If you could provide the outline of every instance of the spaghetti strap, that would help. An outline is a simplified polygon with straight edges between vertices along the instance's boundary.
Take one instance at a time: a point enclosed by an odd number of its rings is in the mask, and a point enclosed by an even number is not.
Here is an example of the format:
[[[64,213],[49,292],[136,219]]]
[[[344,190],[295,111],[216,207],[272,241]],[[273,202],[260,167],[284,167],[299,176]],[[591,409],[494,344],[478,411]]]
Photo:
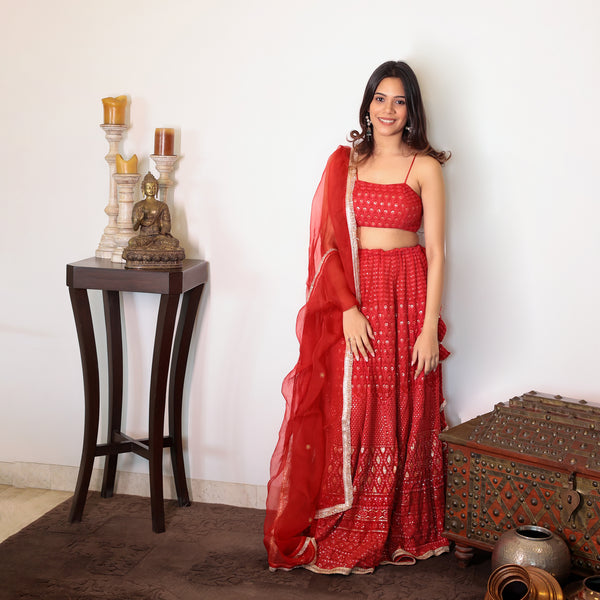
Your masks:
[[[416,158],[417,154],[415,154],[412,161],[408,171],[406,175],[406,177],[404,183],[406,183],[411,170]]]

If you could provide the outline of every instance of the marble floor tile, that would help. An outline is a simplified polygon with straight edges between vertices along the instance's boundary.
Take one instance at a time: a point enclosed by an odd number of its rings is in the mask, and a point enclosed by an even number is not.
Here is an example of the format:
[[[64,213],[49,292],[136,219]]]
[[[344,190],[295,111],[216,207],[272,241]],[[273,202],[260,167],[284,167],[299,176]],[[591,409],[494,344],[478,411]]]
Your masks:
[[[0,485],[0,542],[17,532],[59,504],[72,496],[72,492],[60,491],[32,488],[18,488],[7,485]]]

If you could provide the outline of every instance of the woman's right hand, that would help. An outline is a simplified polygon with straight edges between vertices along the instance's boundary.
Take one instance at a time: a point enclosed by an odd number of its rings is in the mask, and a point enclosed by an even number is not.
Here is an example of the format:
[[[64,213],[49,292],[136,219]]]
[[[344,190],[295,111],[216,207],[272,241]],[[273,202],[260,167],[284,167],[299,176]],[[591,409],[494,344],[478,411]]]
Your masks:
[[[346,344],[346,348],[351,351],[355,359],[359,360],[361,354],[366,361],[368,361],[368,354],[375,356],[371,342],[375,337],[371,326],[368,320],[360,311],[357,306],[355,306],[343,312],[343,328]]]

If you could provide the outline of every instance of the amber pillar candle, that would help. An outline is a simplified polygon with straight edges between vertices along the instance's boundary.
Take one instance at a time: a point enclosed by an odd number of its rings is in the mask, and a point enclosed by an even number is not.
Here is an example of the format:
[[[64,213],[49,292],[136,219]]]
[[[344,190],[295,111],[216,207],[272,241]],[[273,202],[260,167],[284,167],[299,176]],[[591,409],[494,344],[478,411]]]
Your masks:
[[[154,154],[157,155],[174,156],[174,129],[170,128],[157,128],[155,131]]]
[[[129,160],[125,160],[120,154],[116,154],[116,172],[119,174],[137,174],[138,164],[138,160],[137,155],[134,154]]]
[[[107,124],[125,125],[125,117],[127,102],[127,97],[123,95],[116,97],[111,97],[103,98],[102,100],[104,111],[104,123]]]

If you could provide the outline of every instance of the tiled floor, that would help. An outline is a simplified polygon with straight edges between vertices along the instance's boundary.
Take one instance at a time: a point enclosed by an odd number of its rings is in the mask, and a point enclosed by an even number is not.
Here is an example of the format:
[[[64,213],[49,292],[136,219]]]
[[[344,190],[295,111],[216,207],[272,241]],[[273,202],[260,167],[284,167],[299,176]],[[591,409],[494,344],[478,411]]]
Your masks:
[[[17,488],[6,485],[0,485],[0,542],[17,532],[59,504],[72,496],[72,492],[58,491],[30,488]]]

